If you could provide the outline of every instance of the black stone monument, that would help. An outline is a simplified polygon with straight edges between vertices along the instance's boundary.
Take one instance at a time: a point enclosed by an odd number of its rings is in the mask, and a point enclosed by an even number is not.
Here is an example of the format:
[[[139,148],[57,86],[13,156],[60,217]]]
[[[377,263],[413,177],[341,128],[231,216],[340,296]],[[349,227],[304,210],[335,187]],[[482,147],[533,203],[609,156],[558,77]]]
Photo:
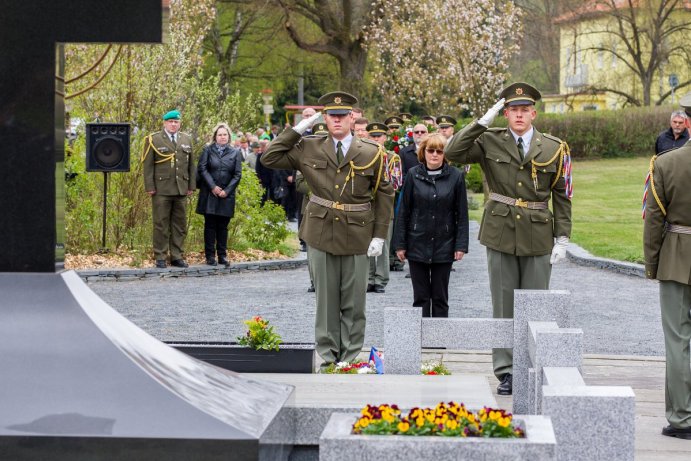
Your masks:
[[[262,382],[200,362],[155,340],[109,307],[83,283],[75,272],[56,273],[56,206],[63,203],[56,190],[61,190],[64,134],[63,95],[56,69],[62,42],[160,42],[162,30],[162,0],[0,0],[0,172],[3,176],[0,198],[0,460],[165,460],[286,459],[291,448],[280,445],[291,423],[276,424],[277,415],[292,392],[291,386]]]

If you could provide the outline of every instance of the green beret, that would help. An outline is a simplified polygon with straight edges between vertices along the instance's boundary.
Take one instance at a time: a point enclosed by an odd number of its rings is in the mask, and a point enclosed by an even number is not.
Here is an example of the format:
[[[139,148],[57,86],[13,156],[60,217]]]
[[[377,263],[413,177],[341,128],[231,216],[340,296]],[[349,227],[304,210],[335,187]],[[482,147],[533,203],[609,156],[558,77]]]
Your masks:
[[[180,112],[177,110],[172,110],[163,115],[163,120],[165,121],[173,119],[174,120],[179,120],[181,117]]]

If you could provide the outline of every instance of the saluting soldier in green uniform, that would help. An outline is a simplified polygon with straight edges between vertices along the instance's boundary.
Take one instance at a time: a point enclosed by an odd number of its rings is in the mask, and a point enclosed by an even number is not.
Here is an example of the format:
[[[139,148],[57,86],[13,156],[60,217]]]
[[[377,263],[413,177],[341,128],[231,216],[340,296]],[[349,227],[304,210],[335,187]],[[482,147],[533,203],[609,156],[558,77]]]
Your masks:
[[[488,270],[494,318],[513,318],[514,289],[548,289],[551,272],[551,265],[564,258],[571,230],[571,166],[568,146],[558,138],[538,132],[531,124],[537,115],[534,105],[541,96],[537,89],[525,83],[514,83],[503,90],[500,95],[501,99],[484,116],[470,124],[452,138],[444,151],[449,160],[460,163],[479,163],[484,172],[491,192],[482,217],[479,239],[487,248]],[[493,349],[494,373],[500,381],[497,391],[500,395],[512,395],[512,369],[513,355],[511,349]],[[508,119],[508,128],[488,128],[501,109]],[[548,210],[551,198],[553,212]]]
[[[152,198],[153,232],[153,246],[156,263],[156,267],[165,268],[169,251],[172,265],[178,267],[188,267],[183,258],[183,247],[187,229],[186,216],[187,196],[191,195],[196,187],[195,165],[192,156],[192,140],[188,134],[180,132],[180,112],[172,109],[163,116],[164,130],[149,135],[145,140],[142,161],[143,165],[145,190]]]
[[[393,191],[384,174],[385,162],[383,149],[374,142],[354,137],[351,132],[351,108],[358,100],[347,92],[332,92],[321,97],[318,102],[324,106],[328,135],[324,137],[302,138],[302,133],[319,117],[320,113],[279,134],[260,159],[269,168],[300,170],[311,190],[309,201],[300,228],[300,236],[309,246],[308,256],[313,272],[317,303],[315,328],[316,350],[324,361],[322,367],[341,361],[354,361],[364,344],[366,288],[368,273],[368,256],[380,256],[386,238],[393,208]]]
[[[691,440],[691,374],[689,344],[691,337],[691,188],[691,140],[683,146],[651,159],[649,175],[646,181],[646,190],[644,214],[644,253],[646,268],[646,277],[659,280],[661,315],[666,351],[665,401],[666,415],[669,425],[662,429],[662,435]],[[680,101],[687,114],[691,117],[691,92]],[[691,132],[691,123],[687,117],[685,127]]]

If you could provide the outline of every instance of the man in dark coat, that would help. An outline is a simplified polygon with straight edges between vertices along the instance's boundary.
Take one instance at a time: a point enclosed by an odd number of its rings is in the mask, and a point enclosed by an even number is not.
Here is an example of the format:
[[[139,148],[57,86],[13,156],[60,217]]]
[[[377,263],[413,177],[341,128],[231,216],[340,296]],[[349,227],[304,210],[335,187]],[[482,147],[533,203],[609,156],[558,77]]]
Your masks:
[[[686,113],[682,110],[672,112],[670,119],[670,128],[662,132],[658,137],[655,144],[655,153],[659,154],[681,147],[689,141],[689,134],[686,128],[686,122],[688,118]]]

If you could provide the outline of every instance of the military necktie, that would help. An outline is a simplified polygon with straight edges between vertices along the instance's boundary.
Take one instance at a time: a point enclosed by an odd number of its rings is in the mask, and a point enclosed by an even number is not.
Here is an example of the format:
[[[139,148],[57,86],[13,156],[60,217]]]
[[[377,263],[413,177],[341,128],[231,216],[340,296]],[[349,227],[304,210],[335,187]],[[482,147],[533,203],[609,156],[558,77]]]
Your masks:
[[[173,135],[175,134],[171,135],[171,140],[174,146],[176,146],[176,144],[175,135]]]
[[[523,141],[522,137],[519,137],[518,140],[517,144],[518,150],[520,154],[522,159],[525,157],[525,153]]]
[[[339,141],[337,144],[336,158],[339,165],[341,164],[344,158],[342,148],[342,143]]]

